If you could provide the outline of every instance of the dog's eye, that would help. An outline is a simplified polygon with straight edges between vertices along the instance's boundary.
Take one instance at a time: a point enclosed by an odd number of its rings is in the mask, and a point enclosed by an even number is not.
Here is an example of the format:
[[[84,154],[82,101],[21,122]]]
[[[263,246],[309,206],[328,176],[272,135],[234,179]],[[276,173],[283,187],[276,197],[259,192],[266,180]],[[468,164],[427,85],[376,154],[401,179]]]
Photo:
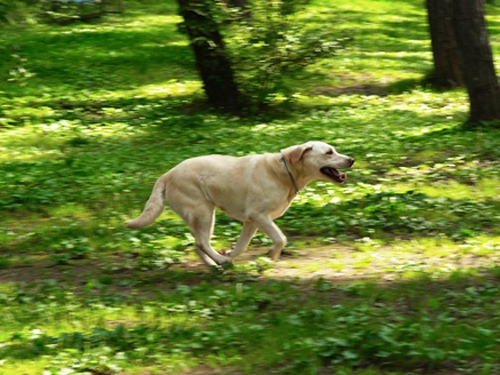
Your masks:
[[[330,149],[330,150],[325,153],[328,155],[332,155],[333,154],[333,150]]]

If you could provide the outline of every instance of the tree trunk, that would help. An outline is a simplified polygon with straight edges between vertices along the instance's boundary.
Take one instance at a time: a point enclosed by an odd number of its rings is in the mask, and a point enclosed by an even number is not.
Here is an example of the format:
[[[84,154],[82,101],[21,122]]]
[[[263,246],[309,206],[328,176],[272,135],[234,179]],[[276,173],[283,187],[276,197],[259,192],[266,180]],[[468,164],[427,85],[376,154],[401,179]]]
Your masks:
[[[209,103],[220,110],[233,113],[238,113],[241,108],[241,96],[236,83],[233,69],[225,50],[225,45],[217,24],[213,17],[209,2],[204,0],[177,0],[180,8],[180,13],[184,20],[184,28],[189,38],[194,54],[197,68],[200,74]]]
[[[429,30],[431,39],[434,65],[434,71],[429,80],[432,85],[441,89],[460,87],[465,85],[461,59],[453,28],[452,17],[452,7],[451,0],[427,0],[426,3],[428,15]]]
[[[491,48],[489,42],[484,15],[483,0],[453,0],[453,19],[455,34],[461,53],[464,70],[464,77],[470,99],[470,116],[465,125],[471,127],[483,121],[489,121],[500,120],[500,90],[495,70]]]

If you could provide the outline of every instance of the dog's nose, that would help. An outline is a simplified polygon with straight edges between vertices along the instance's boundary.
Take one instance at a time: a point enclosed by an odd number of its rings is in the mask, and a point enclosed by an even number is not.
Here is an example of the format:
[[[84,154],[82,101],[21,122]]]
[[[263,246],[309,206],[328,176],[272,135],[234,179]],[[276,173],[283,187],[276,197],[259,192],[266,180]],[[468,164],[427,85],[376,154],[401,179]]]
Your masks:
[[[355,159],[350,157],[349,157],[348,160],[350,164],[351,167],[354,163],[355,161]]]

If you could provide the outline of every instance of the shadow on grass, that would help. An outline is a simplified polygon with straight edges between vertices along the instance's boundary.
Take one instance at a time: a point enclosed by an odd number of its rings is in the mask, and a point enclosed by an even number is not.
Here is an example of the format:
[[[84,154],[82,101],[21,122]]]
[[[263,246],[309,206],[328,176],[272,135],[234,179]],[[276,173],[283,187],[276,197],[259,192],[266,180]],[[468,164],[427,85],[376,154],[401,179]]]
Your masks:
[[[47,292],[56,291],[61,287],[70,289],[81,297],[104,296],[116,296],[116,302],[125,302],[129,299],[157,299],[161,300],[179,291],[179,285],[196,288],[202,291],[222,287],[233,288],[236,283],[243,283],[258,287],[277,282],[297,286],[307,293],[312,291],[311,287],[326,291],[350,283],[362,282],[358,285],[362,290],[364,283],[380,289],[379,293],[384,293],[384,288],[405,290],[405,285],[413,284],[422,291],[439,290],[441,286],[461,289],[464,283],[496,279],[500,279],[500,266],[486,262],[471,262],[465,267],[446,272],[434,273],[413,267],[414,264],[409,257],[407,271],[397,273],[381,269],[368,272],[363,271],[338,273],[329,272],[318,275],[307,271],[290,274],[287,270],[300,270],[300,266],[306,269],[313,261],[326,268],[325,261],[334,262],[339,258],[327,256],[321,252],[317,255],[314,248],[301,252],[302,256],[297,256],[286,250],[279,261],[262,269],[246,266],[247,261],[252,263],[267,253],[263,248],[250,247],[241,257],[236,259],[234,266],[228,265],[220,269],[209,268],[194,256],[194,251],[189,251],[184,262],[171,264],[168,268],[158,269],[146,269],[138,267],[124,267],[126,256],[116,253],[102,254],[98,257],[71,261],[67,264],[57,264],[43,256],[32,257],[25,264],[13,263],[8,267],[0,268],[0,284],[9,285],[23,290],[22,295],[31,295],[34,301],[44,301]],[[341,292],[345,296],[359,296],[376,300],[378,296],[370,295],[371,291],[362,292],[355,285],[346,291],[341,288],[333,292]],[[436,269],[450,259],[436,257]],[[337,246],[341,252],[342,245],[328,245],[332,252]],[[369,251],[375,254],[379,251],[383,254],[383,249]],[[384,278],[384,274],[391,274],[396,277]],[[350,253],[360,252],[349,248]]]
[[[472,342],[478,346],[464,353],[469,363],[488,360],[477,356],[476,351],[494,349],[495,307],[499,292],[500,269],[496,266],[475,271],[456,272],[448,276],[437,279],[424,274],[417,278],[382,283],[364,278],[347,280],[322,278],[310,280],[270,278],[264,276],[250,283],[237,279],[206,278],[200,271],[194,279],[185,279],[185,271],[176,269],[162,271],[162,276],[138,275],[144,282],[125,292],[114,286],[104,287],[94,281],[94,288],[75,294],[73,286],[59,281],[41,280],[31,285],[20,285],[9,301],[9,307],[22,306],[29,300],[33,306],[45,306],[47,300],[62,311],[57,321],[66,321],[80,315],[64,311],[63,306],[72,305],[100,314],[107,309],[138,311],[133,320],[126,316],[103,315],[95,326],[83,329],[78,326],[61,326],[55,331],[60,333],[41,333],[31,338],[16,333],[1,349],[0,357],[14,359],[35,359],[41,356],[56,356],[59,352],[92,353],[92,349],[105,345],[108,352],[132,352],[147,345],[155,347],[155,353],[170,354],[172,347],[185,349],[187,353],[202,360],[213,351],[213,342],[217,343],[218,350],[239,350],[243,353],[256,351],[261,346],[277,345],[284,348],[305,337],[321,344],[325,338],[325,350],[335,348],[333,338],[345,341],[342,347],[359,344],[364,363],[355,367],[376,366],[384,370],[421,371],[424,367],[427,374],[443,374],[442,370],[461,366],[460,360],[416,357],[414,352],[396,351],[393,358],[387,355],[381,360],[372,349],[380,344],[387,354],[388,338],[393,338],[393,330],[399,333],[393,343],[411,345],[419,344],[426,348],[448,350],[465,347]],[[40,312],[34,311],[18,318],[29,326],[31,319],[38,322]],[[330,363],[330,356],[307,349],[308,358],[318,356],[326,365]],[[287,363],[302,356],[295,347],[287,355]],[[261,364],[282,369],[284,363],[268,363],[260,358]],[[471,328],[480,323],[480,336],[471,336]],[[199,313],[201,308],[219,314],[207,317]],[[457,339],[451,344],[445,340],[450,330]],[[257,323],[243,325],[243,319],[250,318]],[[43,320],[57,319],[44,311]],[[212,337],[206,346],[200,337]],[[266,327],[265,333],[253,332],[261,327]],[[85,328],[94,320],[86,317]],[[75,268],[77,285],[80,278]],[[132,361],[137,358],[129,356],[127,360]],[[401,361],[403,354],[408,361]],[[187,310],[178,310],[185,305]]]
[[[7,56],[0,65],[0,78],[7,80],[11,77],[11,70],[20,64],[34,76],[28,80],[35,87],[38,83],[47,89],[59,89],[58,95],[63,95],[62,88],[69,96],[83,89],[108,88],[118,89],[161,82],[171,79],[197,79],[193,56],[184,36],[176,32],[176,23],[163,21],[156,24],[105,24],[86,27],[82,25],[73,27],[54,27],[38,28],[35,32],[25,33],[14,43],[5,45]],[[17,91],[31,91],[29,84]]]
[[[496,222],[496,213],[500,211],[500,201],[492,198],[484,198],[480,200],[436,197],[410,191],[406,193],[384,193],[368,194],[360,198],[346,199],[338,203],[329,203],[320,207],[308,202],[294,204],[276,222],[286,235],[298,239],[319,239],[337,238],[351,241],[362,238],[389,243],[416,236],[420,238],[444,238],[461,243],[476,236],[500,235]],[[18,203],[22,210],[14,211],[2,225],[12,231],[11,237],[4,235],[3,255],[28,256],[39,254],[50,254],[55,265],[59,258],[63,261],[77,257],[80,253],[84,256],[98,252],[109,253],[111,248],[129,248],[136,246],[145,246],[152,239],[163,239],[168,236],[180,242],[184,241],[189,230],[179,221],[169,221],[158,223],[141,231],[142,245],[134,245],[130,238],[137,236],[123,228],[128,216],[141,205],[129,197],[120,207],[107,208],[98,206],[107,195],[87,196],[80,201],[76,201],[73,192],[67,198],[63,197],[62,202],[52,201],[43,205],[39,202],[22,201]],[[214,233],[218,240],[235,241],[239,233],[239,222],[224,215],[218,214]],[[143,195],[145,201],[151,189],[145,184],[136,194]],[[72,200],[76,206],[65,214],[66,200]],[[24,194],[29,197],[40,192],[33,190]],[[17,222],[12,220],[16,216],[21,217]]]

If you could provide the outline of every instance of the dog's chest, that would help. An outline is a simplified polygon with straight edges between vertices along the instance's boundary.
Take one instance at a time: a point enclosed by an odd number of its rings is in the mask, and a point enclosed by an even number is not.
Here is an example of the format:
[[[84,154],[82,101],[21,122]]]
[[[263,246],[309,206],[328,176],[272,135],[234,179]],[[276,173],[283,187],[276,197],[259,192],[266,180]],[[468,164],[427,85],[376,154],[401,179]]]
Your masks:
[[[283,215],[290,206],[295,196],[295,194],[291,195],[293,196],[288,197],[282,201],[280,202],[276,202],[278,203],[270,212],[272,218],[274,219],[279,217]]]

